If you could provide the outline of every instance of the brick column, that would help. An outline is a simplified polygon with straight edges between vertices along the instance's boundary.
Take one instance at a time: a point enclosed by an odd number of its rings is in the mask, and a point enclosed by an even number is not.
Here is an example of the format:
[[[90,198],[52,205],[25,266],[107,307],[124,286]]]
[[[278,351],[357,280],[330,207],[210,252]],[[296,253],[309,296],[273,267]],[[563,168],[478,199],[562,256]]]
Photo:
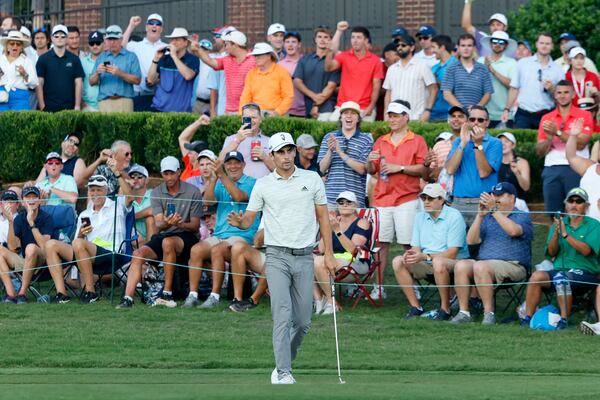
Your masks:
[[[246,34],[249,48],[256,42],[266,41],[265,14],[265,0],[227,0],[227,24],[235,26],[237,29]]]
[[[102,17],[102,11],[100,7],[102,6],[102,0],[64,0],[64,25],[77,25],[81,32],[82,43],[86,43],[88,33],[101,27]],[[68,12],[72,10],[77,10],[79,11]],[[127,27],[123,27],[124,30]]]
[[[435,0],[397,0],[397,25],[401,25],[408,29],[411,33],[415,33],[419,26],[426,24],[430,25],[434,25],[435,21]]]

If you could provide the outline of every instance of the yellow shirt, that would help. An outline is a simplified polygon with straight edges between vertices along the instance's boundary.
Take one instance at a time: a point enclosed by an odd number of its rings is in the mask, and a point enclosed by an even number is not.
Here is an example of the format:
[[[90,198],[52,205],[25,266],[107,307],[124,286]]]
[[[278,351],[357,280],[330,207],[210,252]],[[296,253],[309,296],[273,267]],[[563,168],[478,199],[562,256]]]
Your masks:
[[[292,104],[294,95],[292,80],[287,70],[274,62],[266,72],[261,72],[257,66],[251,69],[246,76],[244,87],[240,100],[240,106],[250,103],[255,103],[259,105],[262,110],[269,110],[274,111],[279,115],[285,115],[288,111]]]

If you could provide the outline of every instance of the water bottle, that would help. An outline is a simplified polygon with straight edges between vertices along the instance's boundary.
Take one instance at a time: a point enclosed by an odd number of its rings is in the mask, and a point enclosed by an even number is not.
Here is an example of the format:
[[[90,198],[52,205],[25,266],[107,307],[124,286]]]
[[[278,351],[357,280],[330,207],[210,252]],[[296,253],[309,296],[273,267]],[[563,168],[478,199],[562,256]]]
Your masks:
[[[386,182],[390,181],[389,180],[389,178],[388,174],[383,171],[383,168],[386,164],[386,160],[384,156],[383,155],[380,159],[380,177],[381,181]]]
[[[40,303],[50,303],[50,296],[46,294],[42,295],[37,298],[37,302]]]
[[[567,278],[563,273],[559,272],[554,276],[553,281],[555,288],[557,296],[570,296],[572,293],[571,285]]]

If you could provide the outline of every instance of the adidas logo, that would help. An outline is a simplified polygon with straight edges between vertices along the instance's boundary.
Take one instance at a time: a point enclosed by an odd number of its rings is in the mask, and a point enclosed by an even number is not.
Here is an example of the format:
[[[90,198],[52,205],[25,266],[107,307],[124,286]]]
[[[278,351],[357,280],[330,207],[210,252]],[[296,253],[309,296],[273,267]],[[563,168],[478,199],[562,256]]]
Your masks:
[[[301,190],[302,191],[308,191],[308,188],[305,186],[303,186]]]

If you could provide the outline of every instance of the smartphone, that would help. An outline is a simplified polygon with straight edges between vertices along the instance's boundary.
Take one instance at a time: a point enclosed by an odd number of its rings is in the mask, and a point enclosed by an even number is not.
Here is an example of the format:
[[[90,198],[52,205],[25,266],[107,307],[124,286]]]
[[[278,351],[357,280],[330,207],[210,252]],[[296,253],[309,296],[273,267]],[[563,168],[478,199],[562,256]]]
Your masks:
[[[242,122],[243,126],[247,129],[251,129],[252,127],[252,118],[250,117],[242,117]]]
[[[104,63],[103,63],[105,67],[110,65],[112,63],[109,61],[104,61]]]
[[[81,220],[82,222],[82,226],[87,226],[91,225],[91,222],[89,217],[82,217]]]
[[[167,217],[169,217],[174,214],[175,214],[176,210],[175,205],[174,203],[167,203],[166,212]]]

